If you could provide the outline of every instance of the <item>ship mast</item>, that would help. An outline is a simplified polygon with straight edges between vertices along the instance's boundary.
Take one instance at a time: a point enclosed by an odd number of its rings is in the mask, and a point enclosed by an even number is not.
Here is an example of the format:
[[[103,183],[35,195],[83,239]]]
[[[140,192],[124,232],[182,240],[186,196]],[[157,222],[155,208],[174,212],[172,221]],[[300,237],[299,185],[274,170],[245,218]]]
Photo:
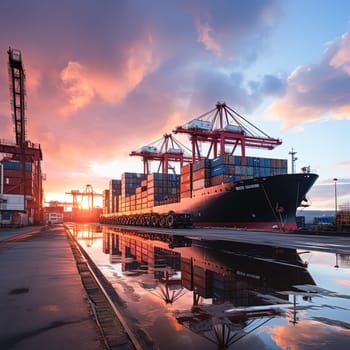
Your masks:
[[[293,150],[293,147],[292,149],[289,153],[291,156],[292,173],[293,175],[295,172],[295,163],[298,158],[296,157],[295,156],[295,155],[297,152]]]

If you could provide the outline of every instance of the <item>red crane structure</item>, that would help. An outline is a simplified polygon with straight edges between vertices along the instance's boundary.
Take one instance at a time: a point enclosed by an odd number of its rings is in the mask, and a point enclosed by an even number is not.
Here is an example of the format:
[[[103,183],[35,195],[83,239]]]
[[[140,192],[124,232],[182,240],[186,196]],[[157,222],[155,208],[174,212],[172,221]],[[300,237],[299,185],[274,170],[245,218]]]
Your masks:
[[[42,222],[43,216],[42,208],[43,204],[43,189],[42,185],[43,175],[41,170],[42,152],[39,144],[35,144],[26,140],[25,93],[25,72],[23,66],[21,52],[10,47],[8,51],[8,70],[10,87],[12,114],[16,140],[15,144],[6,141],[0,140],[0,152],[7,155],[7,160],[20,162],[20,176],[16,175],[20,179],[20,184],[11,187],[4,183],[2,187],[5,194],[19,194],[24,196],[24,204],[20,211],[28,213],[29,223],[37,224]],[[30,172],[26,168],[26,164],[30,163]],[[2,210],[7,211],[6,204]]]
[[[101,197],[103,194],[96,193],[93,188],[92,184],[87,184],[84,189],[80,190],[72,190],[65,193],[72,195],[72,217],[73,221],[78,221],[83,222],[81,221],[89,222],[96,221],[98,217],[102,212],[101,208],[96,208],[94,201],[96,197]]]
[[[170,164],[172,162],[176,162],[180,163],[181,168],[185,162],[189,162],[192,160],[191,151],[171,134],[164,134],[163,137],[153,142],[146,146],[141,147],[138,151],[133,151],[128,155],[133,156],[138,156],[142,157],[144,165],[144,174],[148,174],[151,172],[150,163],[152,161],[159,161],[158,172],[167,173],[172,168]]]
[[[92,185],[91,184],[87,184],[83,190],[72,190],[65,193],[72,195],[72,208],[75,209],[82,209],[82,208],[90,210],[94,208],[94,201],[95,197],[99,196],[103,196],[100,194],[95,192]],[[88,201],[83,204],[85,197]]]
[[[204,158],[215,158],[226,153],[232,154],[236,151],[237,147],[240,148],[243,160],[246,155],[246,147],[251,147],[268,149],[272,149],[276,146],[280,145],[283,141],[271,137],[258,128],[224,103],[218,101],[215,108],[194,119],[182,126],[178,127],[172,132],[189,134],[192,146],[192,163]],[[208,143],[207,153],[205,155],[201,146],[202,143]]]

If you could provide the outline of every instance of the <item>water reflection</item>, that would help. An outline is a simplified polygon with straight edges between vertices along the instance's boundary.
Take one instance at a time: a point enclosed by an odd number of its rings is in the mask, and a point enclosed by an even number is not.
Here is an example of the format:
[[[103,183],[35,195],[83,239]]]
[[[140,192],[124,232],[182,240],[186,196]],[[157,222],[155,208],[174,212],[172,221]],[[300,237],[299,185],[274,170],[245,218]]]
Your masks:
[[[79,227],[72,230],[75,237],[82,242],[89,242],[88,248],[94,256],[94,244],[99,247],[108,259],[110,266],[114,267],[110,279],[116,289],[121,286],[126,290],[125,283],[132,287],[134,298],[127,294],[129,311],[140,317],[140,324],[146,328],[160,348],[175,349],[182,347],[209,349],[243,348],[294,349],[328,349],[330,344],[340,344],[339,349],[350,340],[350,311],[348,294],[329,290],[336,287],[333,276],[330,284],[319,286],[317,281],[326,278],[317,270],[319,265],[304,261],[305,256],[294,249],[239,243],[227,241],[208,241],[204,239],[191,239],[181,236],[140,232],[133,232],[102,227],[96,228],[85,227],[83,231]],[[349,267],[349,256],[342,254],[335,254],[336,262],[330,262],[327,268],[337,272]],[[319,257],[322,262],[333,257],[329,253],[326,259]],[[346,279],[346,274],[340,276],[342,281]],[[316,278],[309,272],[314,270]],[[316,260],[318,253],[312,253]],[[103,262],[96,261],[104,268]],[[150,315],[155,312],[154,320]],[[338,265],[338,269],[334,269],[334,265]],[[133,308],[133,303],[138,306]]]
[[[85,246],[88,247],[92,247],[97,240],[102,238],[103,236],[102,227],[98,225],[76,224],[71,228],[74,237],[79,239],[80,243],[81,242],[83,241]]]
[[[345,254],[341,254],[337,253],[335,255],[336,257],[335,268],[350,268],[350,255]]]
[[[278,294],[279,291],[290,290],[294,284],[314,284],[313,279],[307,271],[296,250],[226,242],[199,241],[191,250],[191,257],[183,254],[181,271],[183,284],[189,290],[193,291],[194,298],[193,307],[187,312],[177,315],[177,320],[195,333],[201,335],[210,341],[216,343],[220,350],[228,347],[278,316],[284,316],[285,312],[279,305],[284,306],[289,303],[288,296]],[[200,297],[211,298],[212,304],[199,305]]]

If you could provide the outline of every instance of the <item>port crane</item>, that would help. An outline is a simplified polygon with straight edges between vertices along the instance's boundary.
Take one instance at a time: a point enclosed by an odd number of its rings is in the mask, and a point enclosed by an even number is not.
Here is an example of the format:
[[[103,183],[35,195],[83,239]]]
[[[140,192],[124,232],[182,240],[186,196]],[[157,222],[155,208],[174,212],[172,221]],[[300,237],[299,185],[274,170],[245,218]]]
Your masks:
[[[33,219],[34,224],[42,222],[42,210],[43,194],[42,181],[44,177],[41,170],[41,162],[43,158],[40,144],[35,144],[30,141],[26,140],[25,92],[25,73],[23,65],[21,51],[10,47],[8,51],[8,70],[11,100],[12,116],[14,125],[16,142],[12,143],[4,140],[0,140],[0,153],[4,153],[10,155],[12,160],[20,161],[22,170],[20,191],[24,198],[24,211],[28,211],[28,213]],[[32,168],[31,179],[26,175],[25,164],[27,162],[31,163]],[[27,184],[31,180],[31,185]]]
[[[147,145],[142,147],[136,151],[133,151],[128,155],[133,156],[141,156],[144,164],[144,174],[148,174],[151,172],[150,163],[152,161],[159,161],[158,172],[168,173],[169,169],[172,169],[170,162],[179,162],[181,168],[184,163],[192,161],[191,151],[171,134],[165,134],[160,138]]]
[[[245,159],[246,151],[246,147],[250,147],[261,148],[270,150],[283,143],[280,139],[273,138],[257,127],[231,108],[226,103],[218,102],[213,110],[209,111],[181,126],[178,126],[173,132],[174,134],[181,133],[190,135],[191,149],[181,143],[171,134],[164,134],[163,137],[143,147],[136,151],[131,151],[130,156],[138,156],[142,157],[144,165],[144,174],[150,174],[150,161],[159,161],[158,172],[168,173],[170,167],[169,162],[179,162],[181,167],[186,163],[190,162],[194,163],[205,158],[215,158],[226,153],[233,154],[239,147],[243,159]],[[201,145],[203,143],[210,144],[205,155]]]
[[[72,195],[72,201],[73,207],[72,205],[73,210],[82,209],[83,205],[83,201],[86,206],[84,206],[84,209],[91,210],[94,208],[94,201],[95,197],[102,196],[101,194],[95,192],[92,185],[91,184],[87,184],[83,190],[72,190],[65,193]],[[85,197],[87,200],[87,202],[84,202]]]
[[[270,150],[282,143],[281,139],[276,139],[271,137],[250,122],[223,102],[217,102],[215,108],[190,121],[184,125],[178,127],[172,132],[177,133],[189,134],[192,146],[192,161],[193,163],[204,158],[215,158],[226,153],[233,154],[240,147],[242,159],[245,159],[246,153],[246,147],[250,147],[261,148]],[[202,151],[200,143],[207,143],[209,146],[205,155]]]

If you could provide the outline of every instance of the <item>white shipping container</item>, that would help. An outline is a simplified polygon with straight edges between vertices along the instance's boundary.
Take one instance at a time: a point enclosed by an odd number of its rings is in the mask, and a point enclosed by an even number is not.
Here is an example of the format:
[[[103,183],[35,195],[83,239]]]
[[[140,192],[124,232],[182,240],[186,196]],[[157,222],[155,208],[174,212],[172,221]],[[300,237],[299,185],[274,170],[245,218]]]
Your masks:
[[[229,131],[237,133],[242,133],[244,132],[243,128],[239,125],[234,125],[228,124],[224,129],[225,131]]]
[[[201,130],[210,131],[211,129],[211,122],[207,121],[203,121],[198,119],[195,119],[187,123],[186,128],[189,129],[197,129]]]
[[[25,196],[21,195],[0,194],[1,202],[1,208],[2,210],[11,211],[23,211],[24,209],[24,197]]]
[[[144,146],[141,148],[141,152],[148,153],[157,153],[157,148],[153,146]]]
[[[169,148],[168,151],[168,153],[177,154],[182,154],[183,152],[182,150],[175,148]]]

